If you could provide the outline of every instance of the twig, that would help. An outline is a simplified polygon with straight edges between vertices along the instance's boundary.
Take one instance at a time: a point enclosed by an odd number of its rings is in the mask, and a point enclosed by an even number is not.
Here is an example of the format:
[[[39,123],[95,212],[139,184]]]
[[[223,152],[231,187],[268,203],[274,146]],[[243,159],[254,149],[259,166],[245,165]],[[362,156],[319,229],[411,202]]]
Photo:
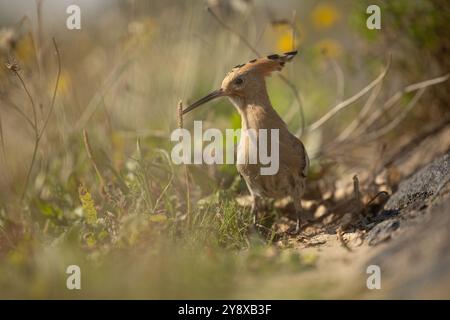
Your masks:
[[[295,85],[281,74],[278,74],[279,78],[290,88],[293,94],[299,108],[300,118],[300,128],[297,133],[298,136],[302,136],[305,126],[305,119],[303,107],[301,100],[300,95]]]
[[[364,119],[364,115],[369,114],[370,106],[369,103],[365,113],[361,112],[357,120],[357,125],[352,125],[352,132],[349,133],[342,138],[325,146],[318,154],[323,153],[323,149],[332,150],[336,150],[336,144],[345,140],[349,140],[351,142],[362,144],[375,140],[392,130],[405,118],[408,113],[414,106],[422,94],[416,94],[407,106],[401,111],[400,115],[387,124],[383,126],[376,131],[371,133],[367,133],[367,129],[371,126],[387,111],[394,106],[402,97],[404,93],[409,93],[426,88],[430,86],[444,82],[450,78],[450,74],[446,74],[446,75],[412,84],[395,93],[384,103],[382,108],[377,109],[366,119]],[[346,145],[340,144],[340,150],[345,152],[345,148],[355,146],[350,144]],[[333,152],[333,156],[340,156]]]
[[[391,57],[389,56],[388,62],[386,66],[378,77],[368,85],[361,90],[357,93],[346,100],[338,104],[334,107],[318,120],[306,128],[306,131],[309,132],[313,131],[317,129],[323,125],[328,121],[340,111],[345,108],[351,105],[358,100],[373,88],[380,82],[381,82],[386,75],[391,63]]]
[[[183,113],[182,111],[183,107],[181,99],[178,103],[177,108],[177,125],[179,129],[183,129]]]
[[[448,73],[444,75],[443,76],[431,79],[421,82],[407,86],[404,90],[403,93],[407,93],[415,91],[419,89],[428,87],[437,84],[444,82],[450,78],[450,73]],[[401,93],[396,93],[399,94]]]
[[[401,114],[397,116],[389,123],[385,126],[376,131],[369,134],[370,135],[364,136],[364,137],[363,141],[366,142],[378,139],[380,137],[386,134],[397,127],[398,124],[406,118],[407,114],[411,111],[423,94],[425,92],[426,88],[420,88],[405,108]]]
[[[373,89],[368,99],[356,118],[351,122],[349,126],[347,126],[345,130],[342,131],[339,135],[336,140],[339,142],[341,142],[348,138],[355,130],[361,123],[365,117],[372,108],[373,105],[381,90],[382,86],[382,82]]]
[[[34,132],[38,131],[37,130],[37,129],[32,121],[24,111],[21,109],[11,101],[7,100],[2,100],[20,115],[23,117],[26,122],[31,126]]]
[[[191,211],[190,200],[190,190],[189,175],[188,168],[187,164],[184,164],[184,175],[186,191],[186,202],[187,210],[186,214],[187,218],[188,228],[190,228],[192,223]],[[181,100],[180,100],[177,106],[177,120],[178,128],[181,129],[183,128],[183,105]]]
[[[21,83],[22,86],[27,95],[28,99],[29,99],[32,106],[33,113],[34,119],[33,126],[35,134],[35,138],[31,162],[27,173],[24,187],[22,193],[21,198],[21,202],[25,195],[28,186],[31,173],[35,161],[40,140],[39,135],[36,110],[35,111],[35,106],[34,101],[24,81],[19,72],[20,68],[17,62],[7,63],[6,67],[15,74]]]
[[[356,204],[356,208],[351,209],[351,217],[349,221],[344,222],[338,227],[336,231],[337,237],[341,244],[346,250],[351,251],[352,251],[345,240],[344,237],[345,232],[354,219],[355,215],[360,216],[363,212],[363,206],[361,202],[360,189],[359,179],[358,179],[357,175],[353,175],[354,195],[354,200]]]
[[[31,96],[27,90],[26,90],[30,100],[32,103],[35,116],[35,132],[36,136],[30,165],[27,174],[24,187],[22,193],[21,198],[21,202],[24,199],[28,186],[34,164],[36,160],[37,153],[41,139],[44,133],[48,123],[49,119],[54,107],[57,92],[61,70],[61,64],[59,52],[55,39],[53,37],[53,43],[57,54],[58,64],[58,71],[50,109],[41,131],[40,132],[38,128],[37,117],[36,118],[34,103]],[[25,83],[21,80],[23,82],[24,88],[26,88]],[[21,78],[16,71],[16,74]]]
[[[379,192],[369,200],[367,204],[365,205],[364,210],[363,212],[367,212],[368,209],[375,201],[377,199],[381,196],[384,196],[386,200],[387,200],[389,196],[388,192],[384,191],[381,191]]]
[[[418,83],[412,84],[397,92],[392,96],[384,103],[383,108],[381,108],[372,114],[356,132],[356,134],[362,135],[365,131],[368,128],[384,114],[387,110],[395,105],[402,97],[406,93],[410,93],[418,90],[424,88],[447,81],[450,77],[450,74],[446,74],[446,75],[424,81]]]
[[[19,80],[24,90],[25,91],[30,102],[32,107],[33,116],[33,120],[36,138],[39,136],[39,132],[37,128],[38,125],[37,114],[34,100],[23,79],[19,72],[19,69],[14,67],[10,67],[12,68],[9,68],[16,76]]]

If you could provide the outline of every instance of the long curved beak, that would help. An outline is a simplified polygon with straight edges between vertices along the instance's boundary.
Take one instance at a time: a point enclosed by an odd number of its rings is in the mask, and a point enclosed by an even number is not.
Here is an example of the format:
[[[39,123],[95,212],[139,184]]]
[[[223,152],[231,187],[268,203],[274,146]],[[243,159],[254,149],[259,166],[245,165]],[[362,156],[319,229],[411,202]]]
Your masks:
[[[182,111],[183,115],[189,112],[203,104],[204,104],[207,102],[217,98],[225,95],[222,89],[219,89],[214,91],[202,98],[193,103],[185,109]]]

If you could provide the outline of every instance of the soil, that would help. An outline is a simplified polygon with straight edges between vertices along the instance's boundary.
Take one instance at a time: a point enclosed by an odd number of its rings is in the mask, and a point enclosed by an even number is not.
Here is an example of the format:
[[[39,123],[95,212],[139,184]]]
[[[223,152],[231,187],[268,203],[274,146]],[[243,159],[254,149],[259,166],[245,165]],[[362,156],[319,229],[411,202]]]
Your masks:
[[[387,174],[394,169],[399,183],[375,218],[356,224],[339,234],[338,228],[317,228],[306,235],[302,235],[288,239],[292,249],[298,251],[301,256],[315,259],[315,267],[302,273],[271,278],[264,282],[249,284],[249,288],[257,285],[259,294],[256,298],[269,298],[275,295],[280,298],[386,298],[409,299],[450,298],[450,131],[448,126],[432,135],[408,145],[399,153],[393,156],[381,171],[380,175]],[[366,268],[371,265],[380,266],[381,276],[381,289],[368,289],[366,282],[369,275]],[[245,288],[240,297],[247,297]],[[285,290],[288,282],[290,290]]]

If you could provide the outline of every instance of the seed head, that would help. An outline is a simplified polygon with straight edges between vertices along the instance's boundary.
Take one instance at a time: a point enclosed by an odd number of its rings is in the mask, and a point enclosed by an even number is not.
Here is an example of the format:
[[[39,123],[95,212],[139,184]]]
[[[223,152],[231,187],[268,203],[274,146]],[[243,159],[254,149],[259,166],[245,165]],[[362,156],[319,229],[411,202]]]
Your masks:
[[[16,60],[15,59],[11,59],[11,60],[5,63],[5,67],[9,70],[13,72],[18,72],[20,70],[20,66]]]
[[[183,108],[182,101],[180,100],[177,107],[177,114],[178,128],[182,129],[183,127]]]

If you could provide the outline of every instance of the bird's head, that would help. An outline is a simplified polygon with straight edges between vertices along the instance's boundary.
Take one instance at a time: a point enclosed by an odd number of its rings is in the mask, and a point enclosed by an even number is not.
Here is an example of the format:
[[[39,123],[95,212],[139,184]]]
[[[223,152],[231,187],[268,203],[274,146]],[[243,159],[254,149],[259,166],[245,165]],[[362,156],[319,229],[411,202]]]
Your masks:
[[[280,55],[276,54],[271,55],[261,58],[252,60],[244,64],[235,66],[225,77],[219,89],[213,91],[207,95],[188,106],[182,113],[185,114],[213,99],[221,97],[228,97],[235,101],[245,101],[246,99],[265,91],[265,82],[264,78],[273,72],[282,70],[286,62],[290,61],[297,53],[297,51],[292,51]]]

